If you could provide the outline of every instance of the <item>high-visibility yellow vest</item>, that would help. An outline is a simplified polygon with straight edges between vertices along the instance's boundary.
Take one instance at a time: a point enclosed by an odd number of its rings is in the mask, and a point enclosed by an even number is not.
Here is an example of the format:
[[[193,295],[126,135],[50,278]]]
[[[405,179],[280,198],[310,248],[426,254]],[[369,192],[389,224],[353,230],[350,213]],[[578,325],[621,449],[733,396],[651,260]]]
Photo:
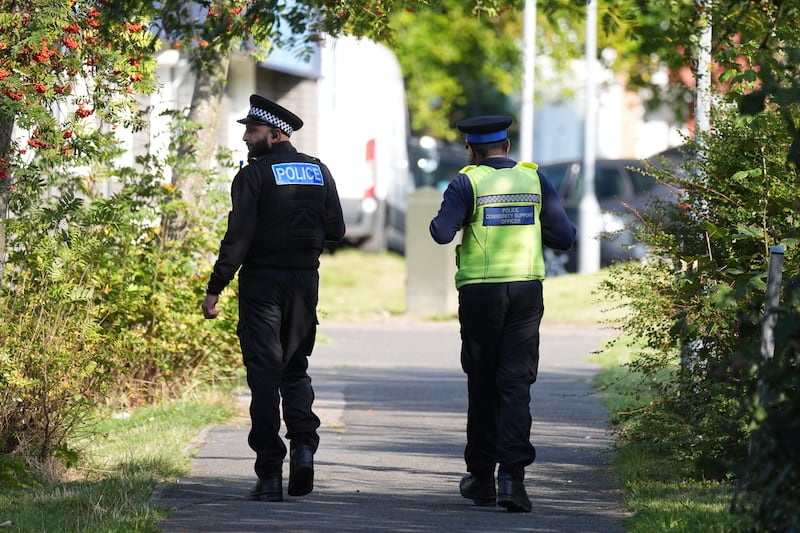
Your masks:
[[[473,216],[469,224],[465,226],[461,244],[456,249],[458,270],[455,277],[457,288],[467,284],[532,280],[545,278],[545,271],[540,220],[541,198],[541,183],[534,163],[521,162],[512,168],[497,169],[487,166],[468,166],[460,171],[470,179],[474,194]]]

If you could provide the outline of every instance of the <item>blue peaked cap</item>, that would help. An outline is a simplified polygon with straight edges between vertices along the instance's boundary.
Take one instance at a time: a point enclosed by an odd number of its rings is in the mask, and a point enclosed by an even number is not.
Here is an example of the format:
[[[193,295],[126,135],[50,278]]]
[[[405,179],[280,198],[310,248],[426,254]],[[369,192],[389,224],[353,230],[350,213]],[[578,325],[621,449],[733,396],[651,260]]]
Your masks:
[[[460,131],[466,134],[466,142],[475,144],[488,143],[504,140],[508,137],[507,133],[507,129],[513,122],[512,118],[504,115],[490,115],[488,116],[479,116],[466,119],[460,121],[456,124],[456,128]]]

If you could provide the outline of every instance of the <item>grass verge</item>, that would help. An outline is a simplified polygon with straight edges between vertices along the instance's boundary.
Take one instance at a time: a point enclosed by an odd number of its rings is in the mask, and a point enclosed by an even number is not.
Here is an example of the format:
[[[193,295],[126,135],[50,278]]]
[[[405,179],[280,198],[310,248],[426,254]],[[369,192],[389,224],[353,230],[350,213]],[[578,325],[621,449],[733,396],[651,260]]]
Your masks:
[[[606,270],[590,274],[571,274],[547,278],[543,283],[544,304],[545,308],[544,323],[563,323],[575,325],[601,325],[619,320],[625,313],[625,307],[623,302],[609,302],[599,291],[600,285],[607,275]]]
[[[630,533],[650,533],[656,531],[665,531],[686,533],[748,531],[747,523],[742,516],[729,512],[734,490],[733,482],[691,480],[682,474],[687,470],[681,462],[658,447],[657,436],[654,440],[638,441],[623,439],[618,441],[612,467],[625,493],[627,506],[633,515],[624,522],[625,530]],[[604,370],[594,378],[596,387],[604,392],[604,402],[611,414],[611,420],[620,431],[625,431],[625,425],[616,414],[635,409],[648,400],[648,393],[640,383],[640,375],[631,372],[626,366],[639,346],[634,338],[621,337],[601,350],[595,357]]]
[[[366,254],[353,248],[343,248],[331,254],[326,254],[321,258],[319,310],[320,318],[336,320],[364,320],[402,315],[406,310],[406,291],[407,273],[405,259],[396,253]],[[594,325],[624,316],[624,306],[603,300],[597,289],[607,274],[601,271],[595,274],[573,274],[549,278],[544,283],[545,317],[546,322]]]
[[[158,482],[173,480],[186,473],[191,459],[185,452],[187,446],[206,425],[228,421],[235,412],[235,404],[228,391],[205,391],[153,406],[142,407],[129,413],[99,415],[95,426],[90,429],[93,437],[76,441],[73,445],[82,452],[78,463],[64,478],[74,480],[54,483],[39,483],[32,487],[12,489],[4,486],[0,492],[0,530],[19,532],[92,532],[103,533],[158,532],[158,522],[167,516],[165,511],[151,506],[149,500]]]
[[[404,313],[406,308],[405,293],[407,275],[405,259],[400,255],[395,253],[368,254],[352,248],[343,248],[333,253],[327,253],[321,258],[320,271],[320,290],[318,311],[321,319],[346,320],[359,320],[395,316]]]

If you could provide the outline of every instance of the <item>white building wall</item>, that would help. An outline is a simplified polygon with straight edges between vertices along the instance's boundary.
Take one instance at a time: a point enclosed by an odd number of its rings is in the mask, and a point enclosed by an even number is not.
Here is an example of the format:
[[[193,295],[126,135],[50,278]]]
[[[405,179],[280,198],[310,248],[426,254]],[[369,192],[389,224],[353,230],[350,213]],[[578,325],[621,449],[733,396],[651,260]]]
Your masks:
[[[234,58],[231,62],[228,82],[223,100],[222,113],[218,138],[219,145],[231,150],[234,162],[245,164],[247,159],[247,149],[242,139],[244,132],[244,126],[236,121],[247,115],[249,108],[249,101],[250,95],[256,93],[256,82],[257,66],[247,58]]]
[[[667,112],[645,113],[643,101],[638,94],[625,90],[623,81],[615,78],[611,72],[598,66],[598,71],[602,71],[597,87],[597,136],[596,157],[601,158],[644,158],[682,142],[678,129],[670,120]],[[566,160],[583,158],[585,93],[585,70],[583,61],[575,61],[567,73],[556,69],[546,57],[537,60],[541,74],[537,83],[534,119],[534,162],[545,164]]]

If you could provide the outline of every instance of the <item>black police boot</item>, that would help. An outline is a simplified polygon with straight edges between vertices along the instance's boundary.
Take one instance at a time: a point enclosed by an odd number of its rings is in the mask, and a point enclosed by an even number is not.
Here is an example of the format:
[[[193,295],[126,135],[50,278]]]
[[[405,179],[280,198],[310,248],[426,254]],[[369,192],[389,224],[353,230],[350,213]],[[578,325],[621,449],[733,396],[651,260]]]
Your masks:
[[[290,474],[288,486],[288,494],[292,496],[302,496],[312,492],[313,488],[314,473],[313,452],[311,446],[304,444],[300,444],[290,450]]]
[[[476,506],[494,506],[496,499],[495,478],[493,473],[482,475],[468,474],[461,479],[459,486],[462,497],[472,500]]]
[[[497,505],[505,508],[510,512],[531,512],[532,506],[530,499],[529,499],[524,486],[523,480],[518,478],[514,478],[509,474],[499,474],[498,479]]]
[[[259,501],[278,502],[282,501],[282,475],[278,473],[264,477],[260,477],[249,493],[249,498],[253,500]]]

